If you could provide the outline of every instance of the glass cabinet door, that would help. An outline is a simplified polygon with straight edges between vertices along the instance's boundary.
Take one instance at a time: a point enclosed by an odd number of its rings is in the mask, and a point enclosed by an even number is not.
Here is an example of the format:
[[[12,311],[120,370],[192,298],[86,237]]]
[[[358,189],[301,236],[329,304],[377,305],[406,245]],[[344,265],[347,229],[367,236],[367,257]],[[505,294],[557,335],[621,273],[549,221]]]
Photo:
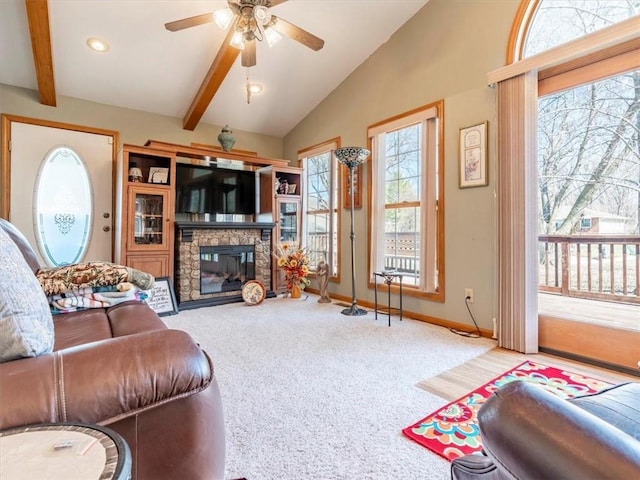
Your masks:
[[[291,242],[295,243],[299,243],[300,239],[299,235],[300,215],[300,203],[297,199],[292,201],[286,200],[279,200],[279,217],[280,243],[287,243]]]
[[[147,247],[163,248],[167,245],[168,239],[166,230],[168,225],[167,207],[168,195],[166,191],[155,191],[152,189],[132,188],[132,197],[130,218],[133,223],[131,230],[130,248],[141,247],[140,249],[144,249]]]

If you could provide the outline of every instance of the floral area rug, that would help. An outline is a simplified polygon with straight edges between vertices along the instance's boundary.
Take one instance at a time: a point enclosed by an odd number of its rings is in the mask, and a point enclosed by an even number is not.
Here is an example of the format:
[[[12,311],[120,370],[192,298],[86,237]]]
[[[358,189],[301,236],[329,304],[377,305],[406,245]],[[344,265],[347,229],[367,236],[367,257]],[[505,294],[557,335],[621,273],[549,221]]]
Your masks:
[[[477,412],[489,396],[503,385],[518,379],[540,385],[560,397],[565,399],[584,394],[596,392],[610,385],[608,382],[529,361],[526,361],[475,390],[403,430],[406,436],[450,461],[461,456],[480,453],[482,448],[481,439],[476,419]]]

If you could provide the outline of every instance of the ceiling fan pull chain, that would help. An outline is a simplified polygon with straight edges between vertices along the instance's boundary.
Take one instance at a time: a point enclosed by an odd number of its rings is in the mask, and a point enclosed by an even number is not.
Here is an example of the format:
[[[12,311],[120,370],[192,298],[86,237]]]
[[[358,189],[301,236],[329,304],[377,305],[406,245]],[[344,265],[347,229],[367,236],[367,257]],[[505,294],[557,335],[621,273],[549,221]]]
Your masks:
[[[249,68],[247,68],[246,85],[247,103],[248,104],[250,104],[251,94],[250,82],[249,75]]]

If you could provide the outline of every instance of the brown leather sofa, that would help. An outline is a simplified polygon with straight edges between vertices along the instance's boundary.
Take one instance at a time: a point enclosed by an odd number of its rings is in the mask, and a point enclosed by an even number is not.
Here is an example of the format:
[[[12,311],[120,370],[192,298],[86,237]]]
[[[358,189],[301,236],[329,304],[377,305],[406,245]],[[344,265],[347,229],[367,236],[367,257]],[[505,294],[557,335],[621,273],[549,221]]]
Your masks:
[[[516,380],[505,385],[487,400],[478,412],[478,421],[485,455],[468,455],[454,460],[450,468],[453,480],[496,480],[507,479],[530,480],[625,480],[640,479],[640,383],[623,383],[594,394],[564,400],[536,385]]]
[[[32,424],[58,422],[77,422],[105,425],[119,433],[129,445],[132,455],[132,480],[190,479],[222,480],[224,475],[225,438],[221,400],[211,361],[187,333],[169,329],[151,308],[140,302],[131,301],[106,309],[92,309],[54,316],[55,343],[53,353],[0,363],[0,430]],[[0,225],[12,238],[33,270],[38,268],[37,258],[25,238],[9,222],[1,221]]]

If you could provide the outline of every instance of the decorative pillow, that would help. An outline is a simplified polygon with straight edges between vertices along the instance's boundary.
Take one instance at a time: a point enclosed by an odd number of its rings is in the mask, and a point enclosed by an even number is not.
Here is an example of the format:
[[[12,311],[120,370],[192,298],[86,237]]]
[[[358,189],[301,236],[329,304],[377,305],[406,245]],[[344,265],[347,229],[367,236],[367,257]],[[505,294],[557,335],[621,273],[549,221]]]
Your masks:
[[[91,287],[98,287],[116,285],[125,282],[130,282],[145,291],[153,287],[155,280],[152,275],[129,267],[106,262],[87,262],[53,268],[41,268],[36,274],[44,292],[48,296],[61,294],[68,291]]]
[[[20,251],[4,230],[0,229],[0,363],[24,357],[32,357],[53,351],[54,333],[52,316],[45,296],[38,281],[29,267]]]

